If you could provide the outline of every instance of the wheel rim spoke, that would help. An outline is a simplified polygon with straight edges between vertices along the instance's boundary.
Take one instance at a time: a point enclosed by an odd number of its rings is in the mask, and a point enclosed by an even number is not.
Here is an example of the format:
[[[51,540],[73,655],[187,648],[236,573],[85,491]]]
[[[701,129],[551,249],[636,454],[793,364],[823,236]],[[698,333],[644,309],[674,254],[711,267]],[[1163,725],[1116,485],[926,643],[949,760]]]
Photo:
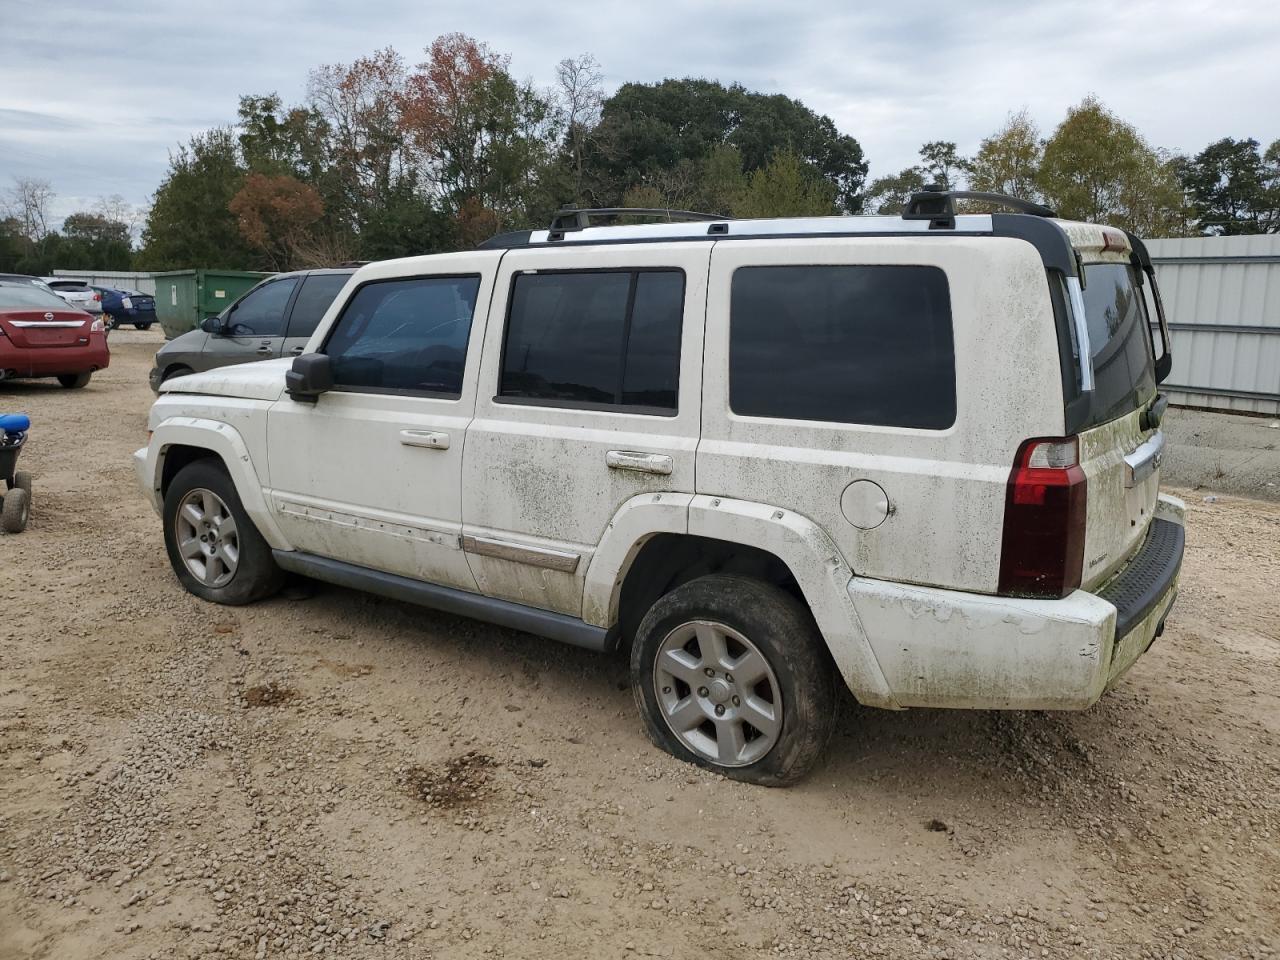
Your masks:
[[[686,732],[697,729],[707,718],[695,695],[691,694],[680,700],[670,711],[667,715],[672,726],[679,732]]]
[[[202,509],[192,502],[184,503],[180,512],[183,519],[190,524],[193,528],[197,528],[203,522],[205,515]]]
[[[779,731],[775,712],[772,705],[765,702],[756,697],[752,696],[744,700],[738,716],[753,727],[762,735],[775,738]]]
[[[181,555],[185,558],[191,559],[200,557],[203,553],[202,544],[196,536],[191,538],[181,541],[179,548]]]
[[[721,763],[730,764],[740,763],[746,748],[745,732],[740,721],[734,720],[716,722],[716,739],[718,758]]]
[[[717,625],[706,623],[699,623],[696,628],[696,635],[703,662],[712,666],[718,665],[727,667],[730,663],[725,635]]]
[[[695,688],[702,679],[700,662],[690,654],[682,648],[665,650],[659,657],[659,669]]]
[[[734,663],[731,668],[732,673],[740,686],[749,689],[761,681],[769,678],[770,671],[764,657],[757,652],[749,650]]]

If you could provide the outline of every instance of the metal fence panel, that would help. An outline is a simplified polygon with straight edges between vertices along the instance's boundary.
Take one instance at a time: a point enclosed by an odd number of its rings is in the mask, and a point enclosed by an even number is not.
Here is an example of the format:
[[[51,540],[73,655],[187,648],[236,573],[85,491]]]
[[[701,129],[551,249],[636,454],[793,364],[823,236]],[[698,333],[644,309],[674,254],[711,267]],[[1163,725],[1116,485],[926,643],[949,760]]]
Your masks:
[[[1174,359],[1173,371],[1165,385],[1173,403],[1275,415],[1280,413],[1280,235],[1159,239],[1145,241],[1153,260],[1171,328]]]
[[[156,285],[152,272],[106,271],[84,271],[68,269],[55,269],[53,272],[55,276],[81,280],[94,285],[132,289],[154,296],[156,291]]]

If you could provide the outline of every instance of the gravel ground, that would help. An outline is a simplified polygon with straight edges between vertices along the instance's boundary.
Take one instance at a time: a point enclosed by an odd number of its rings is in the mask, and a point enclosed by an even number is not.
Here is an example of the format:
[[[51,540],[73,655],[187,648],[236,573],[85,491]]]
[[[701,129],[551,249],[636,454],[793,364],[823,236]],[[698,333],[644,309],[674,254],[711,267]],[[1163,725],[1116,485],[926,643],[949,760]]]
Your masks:
[[[143,441],[154,333],[113,333],[113,366],[81,392],[40,384],[0,384],[0,409],[26,409],[36,421],[24,464],[37,475],[32,526],[0,542],[0,958],[521,957],[1258,958],[1280,951],[1280,504],[1190,493],[1189,544],[1181,597],[1165,637],[1096,708],[1081,714],[871,711],[847,704],[826,766],[793,790],[752,789],[684,765],[648,746],[626,689],[624,661],[334,588],[297,586],[275,600],[239,610],[206,605],[181,591],[166,565],[157,518],[135,490],[128,453]]]

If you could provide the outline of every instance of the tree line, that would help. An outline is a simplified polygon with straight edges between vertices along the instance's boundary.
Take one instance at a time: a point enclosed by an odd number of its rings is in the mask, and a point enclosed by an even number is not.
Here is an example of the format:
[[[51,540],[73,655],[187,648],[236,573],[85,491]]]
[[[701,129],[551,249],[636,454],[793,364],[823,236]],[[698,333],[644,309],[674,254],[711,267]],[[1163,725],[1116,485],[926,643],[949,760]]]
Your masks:
[[[554,85],[546,90],[512,75],[509,57],[461,33],[437,37],[415,66],[390,47],[349,63],[323,65],[311,71],[302,102],[287,105],[275,92],[240,96],[236,123],[197,134],[175,151],[145,217],[139,249],[132,249],[130,211],[117,197],[67,218],[59,232],[47,224],[51,188],[40,180],[17,181],[0,221],[0,269],[47,274],[53,266],[156,270],[203,266],[281,270],[469,247],[500,231],[544,227],[563,205],[686,208],[739,217],[899,212],[910,193],[932,184],[1004,193],[1044,202],[1066,218],[1108,222],[1150,236],[1279,232],[1280,228],[1280,140],[1263,149],[1257,140],[1226,138],[1189,157],[1158,149],[1093,96],[1074,107],[1047,137],[1025,111],[1015,113],[968,158],[949,140],[924,143],[918,165],[868,182],[868,162],[857,140],[796,99],[698,78],[624,84],[606,97],[600,65],[589,53],[559,62]]]

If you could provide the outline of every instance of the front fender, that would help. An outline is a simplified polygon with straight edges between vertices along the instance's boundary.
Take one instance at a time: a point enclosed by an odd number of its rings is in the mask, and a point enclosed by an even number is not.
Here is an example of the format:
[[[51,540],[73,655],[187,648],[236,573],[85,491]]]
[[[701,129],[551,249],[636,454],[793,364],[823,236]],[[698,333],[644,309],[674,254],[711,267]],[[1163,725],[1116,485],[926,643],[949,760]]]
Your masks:
[[[222,461],[232,480],[246,512],[266,541],[273,549],[292,550],[292,546],[277,525],[263,494],[263,487],[254,467],[246,444],[238,431],[226,422],[177,415],[157,423],[148,447],[135,453],[137,472],[145,493],[158,513],[163,507],[162,483],[165,458],[169,449],[176,446],[185,446],[208,450]]]

